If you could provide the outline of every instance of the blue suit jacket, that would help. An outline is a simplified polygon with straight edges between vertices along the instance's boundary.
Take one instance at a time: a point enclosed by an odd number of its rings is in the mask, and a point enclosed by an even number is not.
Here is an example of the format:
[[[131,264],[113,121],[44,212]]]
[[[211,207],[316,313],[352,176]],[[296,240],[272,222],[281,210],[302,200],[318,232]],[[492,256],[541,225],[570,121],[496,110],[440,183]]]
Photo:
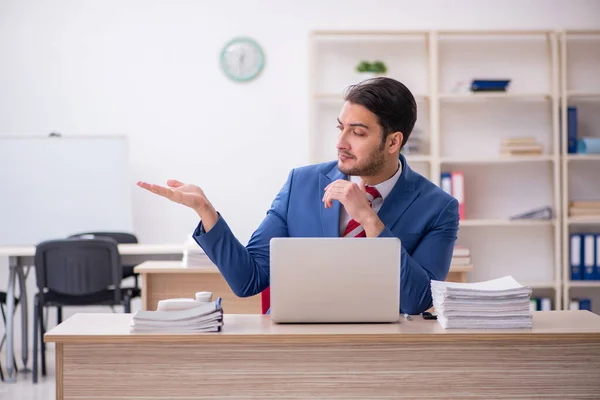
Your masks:
[[[333,207],[325,208],[322,200],[324,189],[330,182],[347,177],[337,169],[337,161],[293,169],[285,184],[274,200],[265,218],[245,247],[236,239],[221,214],[216,225],[208,232],[204,231],[201,222],[194,233],[194,239],[217,266],[234,293],[242,298],[260,293],[269,286],[269,242],[272,237],[339,237],[340,203],[334,200]],[[401,313],[419,314],[432,306],[430,279],[444,280],[447,276],[457,235],[459,218],[457,200],[411,169],[402,155],[403,172],[377,214],[385,226],[379,237],[397,237],[401,239]]]

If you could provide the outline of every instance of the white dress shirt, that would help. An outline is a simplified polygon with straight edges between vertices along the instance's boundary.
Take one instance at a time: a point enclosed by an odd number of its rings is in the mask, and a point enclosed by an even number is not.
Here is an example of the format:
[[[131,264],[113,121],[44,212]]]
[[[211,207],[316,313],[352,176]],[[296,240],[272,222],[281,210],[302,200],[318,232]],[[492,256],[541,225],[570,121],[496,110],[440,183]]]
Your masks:
[[[386,198],[390,193],[400,177],[402,170],[402,164],[399,160],[399,166],[397,172],[389,179],[374,186],[382,196],[373,201],[372,208],[377,214]],[[343,235],[348,224],[352,218],[346,211],[343,205],[341,205],[340,212],[340,236]],[[350,182],[356,183],[360,185],[361,180],[362,180],[360,176],[350,176],[349,178]]]

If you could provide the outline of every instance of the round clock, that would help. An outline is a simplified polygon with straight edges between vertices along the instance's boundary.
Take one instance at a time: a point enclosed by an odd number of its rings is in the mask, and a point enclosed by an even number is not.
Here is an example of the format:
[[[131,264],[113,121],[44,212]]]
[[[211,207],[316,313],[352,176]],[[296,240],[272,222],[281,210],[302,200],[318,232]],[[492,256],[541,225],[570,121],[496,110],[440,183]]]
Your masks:
[[[238,37],[228,42],[224,47],[221,53],[220,59],[221,67],[225,74],[232,80],[240,82],[252,80],[260,73],[264,65],[264,54],[259,44],[252,39],[244,37]]]

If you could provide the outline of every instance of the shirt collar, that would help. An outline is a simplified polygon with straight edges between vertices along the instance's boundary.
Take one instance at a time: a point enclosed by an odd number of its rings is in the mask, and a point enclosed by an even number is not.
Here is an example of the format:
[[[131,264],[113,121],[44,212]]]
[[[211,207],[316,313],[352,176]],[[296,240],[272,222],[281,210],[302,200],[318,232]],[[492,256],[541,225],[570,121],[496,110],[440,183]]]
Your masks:
[[[383,202],[391,192],[400,177],[402,170],[402,164],[400,161],[398,162],[399,166],[397,172],[389,179],[374,186],[379,192],[382,197]],[[350,176],[350,181],[354,183],[360,184],[361,180],[360,176]]]

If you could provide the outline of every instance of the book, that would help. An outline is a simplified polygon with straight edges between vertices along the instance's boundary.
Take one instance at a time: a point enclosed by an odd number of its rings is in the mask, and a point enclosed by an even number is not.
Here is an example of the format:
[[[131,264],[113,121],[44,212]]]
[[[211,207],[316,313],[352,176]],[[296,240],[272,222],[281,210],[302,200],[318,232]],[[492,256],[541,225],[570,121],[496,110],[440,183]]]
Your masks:
[[[450,176],[451,180],[451,184],[452,196],[456,198],[458,202],[459,206],[459,219],[464,221],[465,217],[465,179],[463,171],[452,171]]]
[[[505,329],[532,328],[531,301],[532,288],[520,284],[511,276],[506,276],[498,279],[474,283],[461,283],[432,280],[431,285],[433,304],[438,315],[438,321],[444,329]]]
[[[469,257],[471,254],[470,249],[466,247],[458,245],[455,245],[453,252],[453,257]]]
[[[577,153],[578,141],[578,124],[577,107],[569,106],[567,109],[567,151],[569,154],[573,154]]]
[[[505,92],[511,81],[510,79],[473,79],[470,86],[471,91],[476,92],[483,92],[496,91]]]
[[[223,311],[220,297],[214,301],[208,302],[202,302],[194,300],[198,305],[189,308],[152,311],[138,311],[134,314],[131,325],[131,333],[156,333],[163,332],[180,333],[219,332],[223,325]]]

